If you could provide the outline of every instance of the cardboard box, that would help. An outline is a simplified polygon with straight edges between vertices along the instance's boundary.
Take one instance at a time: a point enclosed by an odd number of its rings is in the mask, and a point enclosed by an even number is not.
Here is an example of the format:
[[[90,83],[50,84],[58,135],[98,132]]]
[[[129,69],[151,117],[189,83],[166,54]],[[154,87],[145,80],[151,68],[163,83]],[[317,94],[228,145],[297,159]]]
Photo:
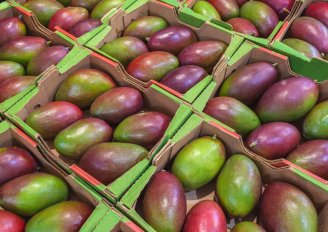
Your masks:
[[[277,168],[267,164],[251,154],[247,154],[238,135],[232,132],[228,132],[221,126],[212,121],[203,118],[197,114],[193,114],[180,130],[176,134],[172,139],[168,141],[168,145],[157,154],[153,161],[153,165],[148,168],[148,169],[136,182],[122,198],[118,204],[119,208],[142,228],[146,231],[156,231],[140,216],[140,206],[138,200],[152,176],[158,171],[164,169],[168,170],[172,161],[181,148],[193,140],[203,136],[215,136],[224,143],[226,150],[227,158],[233,154],[245,154],[255,162],[260,171],[264,189],[267,183],[275,181],[280,181],[287,182],[296,186],[304,191],[308,195],[315,205],[320,215],[320,231],[328,231],[328,225],[326,219],[328,211],[328,207],[322,208],[328,201],[328,188],[321,184],[315,185],[316,180],[307,176],[292,168]],[[215,182],[217,177],[213,182],[199,189],[191,191],[186,193],[187,205],[187,210],[199,202],[206,199],[216,200],[215,187]],[[238,222],[238,220],[227,218],[227,222],[229,230]],[[256,215],[249,215],[246,220],[257,220]]]
[[[152,85],[147,88],[137,87],[124,78],[119,69],[118,64],[93,52],[87,50],[81,49],[80,53],[68,64],[58,69],[54,69],[46,75],[38,82],[38,86],[16,104],[8,110],[5,116],[11,121],[24,131],[35,141],[36,141],[48,151],[47,155],[57,163],[65,170],[70,173],[73,173],[86,181],[96,189],[100,193],[107,197],[110,201],[114,202],[121,197],[124,193],[145,170],[149,166],[151,161],[154,156],[167,140],[172,137],[175,133],[191,114],[191,107],[183,103],[177,98],[156,86]],[[82,68],[94,68],[108,73],[119,86],[128,86],[136,88],[142,92],[144,101],[144,108],[164,113],[172,118],[168,128],[163,137],[150,152],[147,158],[141,161],[123,175],[107,186],[101,183],[89,174],[80,169],[75,161],[61,155],[55,150],[51,141],[46,141],[23,121],[34,109],[47,103],[53,101],[57,89],[63,80],[77,70]]]
[[[178,14],[175,7],[166,3],[154,0],[139,0],[131,4],[131,2],[126,2],[111,18],[106,28],[87,43],[86,46],[96,52],[116,62],[119,62],[117,60],[103,52],[100,49],[105,43],[121,36],[125,28],[134,20],[142,16],[151,15],[162,17],[171,25],[183,25],[192,29],[197,35],[200,40],[220,40],[228,44],[229,44],[228,48],[223,57],[228,58],[233,54],[243,41],[244,39],[238,35],[234,36],[229,30],[222,28],[210,22],[206,22],[203,20],[194,16]],[[138,80],[127,73],[122,65],[120,64],[121,69],[125,76],[137,85],[144,87],[151,84],[155,84],[165,89],[171,93],[189,103],[192,103],[195,99],[211,80],[214,79],[216,67],[214,67],[212,74],[208,76],[183,95],[169,88],[154,80],[148,82],[148,83]],[[171,0],[170,3],[173,4]]]

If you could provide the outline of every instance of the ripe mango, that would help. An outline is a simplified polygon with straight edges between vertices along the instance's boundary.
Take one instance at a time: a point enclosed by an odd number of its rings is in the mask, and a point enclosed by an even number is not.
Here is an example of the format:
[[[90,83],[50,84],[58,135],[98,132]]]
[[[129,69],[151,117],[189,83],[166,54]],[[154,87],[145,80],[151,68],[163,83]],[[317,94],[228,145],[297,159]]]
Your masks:
[[[304,15],[310,17],[314,18],[318,20],[322,23],[327,27],[328,27],[328,3],[323,1],[319,1],[317,2],[313,2],[309,5],[305,11]]]
[[[1,82],[0,83],[0,102],[2,102],[12,97],[26,89],[30,86],[34,84],[36,80],[36,77],[34,76],[13,76],[15,77],[11,77]]]
[[[22,76],[25,74],[25,70],[23,66],[21,64],[11,61],[0,61],[0,82],[8,78],[8,77],[17,76]]]
[[[282,40],[282,44],[283,43],[294,49],[304,55],[310,58],[316,58],[321,59],[322,57],[320,53],[317,49],[316,47],[305,41],[298,39],[293,38],[290,38]]]
[[[257,224],[253,222],[247,221],[243,221],[245,222],[241,222],[234,226],[231,232],[266,232],[262,227]]]
[[[239,32],[244,34],[253,36],[258,37],[259,37],[259,33],[257,29],[254,25],[253,23],[246,19],[242,18],[233,18],[227,21],[227,23],[228,23],[232,26],[234,31]]]
[[[153,176],[145,190],[144,195],[142,202],[142,209],[145,220],[156,230],[154,231],[163,232],[167,231],[174,232],[180,232],[182,228],[184,221],[186,213],[186,199],[185,194],[183,188],[181,184],[175,176],[165,171],[162,171],[157,173]]]
[[[70,5],[74,7],[82,7],[88,10],[89,11],[90,11],[97,5],[100,0],[71,0]]]
[[[206,136],[194,140],[183,147],[176,156],[172,168],[172,172],[180,181],[184,187],[185,191],[189,191],[200,188],[208,183],[216,177],[223,165],[225,161],[226,154],[225,153],[225,148],[222,142],[218,139]]]
[[[26,119],[26,124],[28,125],[41,135],[45,139],[49,139],[54,138],[57,134],[68,126],[75,122],[83,118],[83,113],[80,108],[73,104],[68,102],[60,101],[56,101],[54,102],[50,102],[44,105],[30,113]]]
[[[279,16],[280,19],[285,19],[291,11],[295,2],[295,0],[259,0],[260,1],[266,4],[276,11],[276,12]]]
[[[2,207],[23,217],[32,216],[36,213],[52,205],[66,200],[68,196],[68,188],[65,182],[59,178],[55,176],[49,174],[43,173],[33,173],[22,176],[16,178],[12,180],[1,186],[0,191],[0,204]]]
[[[100,19],[113,9],[116,8],[117,8],[122,5],[125,1],[126,0],[102,0],[97,3],[97,4],[93,9],[90,15],[91,18],[94,19]]]
[[[24,23],[17,17],[10,17],[6,18],[0,19],[0,32],[1,36],[0,41],[0,46],[6,42],[17,37],[26,35],[26,27]]]
[[[20,217],[16,215],[15,214],[5,210],[0,210],[0,231],[7,232],[24,232],[25,230],[25,221]]]
[[[328,117],[327,119],[328,111],[328,100],[326,100],[316,105],[309,113],[306,117],[303,123],[303,134],[305,138],[310,139],[328,139]]]
[[[92,19],[88,19],[84,20],[75,24],[70,30],[69,32],[76,37],[79,37],[91,31],[101,25],[101,21],[100,20]]]
[[[67,7],[57,11],[51,18],[49,22],[48,27],[51,31],[56,31],[55,27],[58,27],[66,31],[69,31],[78,23],[89,18],[89,14],[87,10],[85,8],[79,7]]]
[[[234,18],[238,17],[240,13],[239,8],[238,2],[235,0],[209,0],[209,3],[213,5],[214,7],[218,12],[223,20],[226,21],[232,18]]]
[[[205,17],[209,20],[211,20],[213,19],[221,21],[221,19],[220,15],[213,5],[206,1],[201,0],[199,1],[198,1],[194,4],[192,9],[194,12],[199,14]]]

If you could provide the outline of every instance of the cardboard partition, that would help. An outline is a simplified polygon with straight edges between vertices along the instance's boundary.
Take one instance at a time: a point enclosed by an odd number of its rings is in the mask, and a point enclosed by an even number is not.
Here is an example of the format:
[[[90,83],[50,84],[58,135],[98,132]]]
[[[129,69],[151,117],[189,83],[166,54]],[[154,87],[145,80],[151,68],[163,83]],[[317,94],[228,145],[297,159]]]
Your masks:
[[[263,162],[251,154],[247,154],[242,144],[241,138],[236,134],[227,134],[222,127],[210,121],[205,120],[197,114],[193,114],[185,124],[169,142],[165,149],[162,149],[156,156],[151,167],[147,170],[122,198],[118,205],[123,212],[124,212],[140,226],[147,231],[156,231],[141,217],[140,200],[142,193],[152,176],[158,171],[164,169],[170,172],[170,166],[174,158],[183,147],[195,139],[204,136],[214,136],[223,142],[226,149],[227,159],[233,154],[244,154],[253,160],[256,164],[261,174],[264,190],[267,184],[276,181],[283,181],[295,185],[308,195],[315,205],[320,215],[320,231],[328,231],[328,225],[325,218],[328,213],[328,207],[322,208],[328,201],[328,188],[316,185],[306,176],[301,173],[286,168],[282,169],[278,169]],[[187,205],[188,212],[193,206],[199,202],[207,199],[216,200],[215,185],[216,177],[214,181],[199,189],[191,191],[186,193]],[[236,223],[241,220],[233,219],[227,217],[228,231],[230,231]],[[245,220],[257,221],[256,207],[254,212],[247,216]]]

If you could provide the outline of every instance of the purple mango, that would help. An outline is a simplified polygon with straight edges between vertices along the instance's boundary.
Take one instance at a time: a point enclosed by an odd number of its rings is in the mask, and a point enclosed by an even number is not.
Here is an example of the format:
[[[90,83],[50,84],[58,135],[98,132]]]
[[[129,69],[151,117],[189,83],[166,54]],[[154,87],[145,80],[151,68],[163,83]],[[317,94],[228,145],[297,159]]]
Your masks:
[[[219,13],[222,19],[226,21],[232,18],[238,17],[240,12],[238,2],[235,0],[209,0],[209,3],[212,4]]]
[[[8,78],[8,77],[17,76],[22,76],[25,74],[25,70],[23,66],[21,64],[11,61],[0,61],[0,82]]]
[[[36,77],[34,76],[13,76],[15,77],[11,77],[1,82],[0,83],[0,103],[21,92],[29,87],[35,83],[36,79]]]
[[[85,20],[84,20],[75,24],[70,30],[69,32],[76,37],[79,37],[87,33],[100,26],[101,25],[101,21],[100,20],[92,19],[87,19]]]
[[[305,11],[304,15],[310,17],[314,18],[318,20],[323,23],[327,28],[328,26],[328,4],[327,2],[319,1],[315,1],[317,2],[312,2],[307,8]]]
[[[6,18],[0,19],[0,35],[1,33],[0,42],[0,46],[9,40],[13,39],[20,36],[25,36],[26,34],[26,27],[24,23],[17,17],[8,17],[10,18]]]
[[[285,19],[291,11],[295,2],[295,0],[258,0],[266,4],[276,11],[276,12],[279,16],[280,19]]]
[[[228,23],[232,26],[234,31],[239,32],[244,34],[253,36],[258,37],[259,37],[259,33],[257,29],[253,23],[248,20],[244,18],[233,18],[227,21],[227,23]]]

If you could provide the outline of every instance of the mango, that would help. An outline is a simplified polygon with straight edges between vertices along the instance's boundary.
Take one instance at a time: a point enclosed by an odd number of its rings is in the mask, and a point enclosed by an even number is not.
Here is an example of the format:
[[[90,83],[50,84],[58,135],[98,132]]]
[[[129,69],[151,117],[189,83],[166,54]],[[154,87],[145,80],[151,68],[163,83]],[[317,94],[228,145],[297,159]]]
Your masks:
[[[178,58],[180,62],[180,65],[197,65],[203,68],[208,71],[211,71],[214,67],[219,61],[227,48],[226,44],[220,41],[200,41],[190,45],[184,49],[179,53]]]
[[[100,19],[113,9],[116,8],[117,8],[122,5],[125,1],[126,0],[102,0],[97,3],[97,4],[93,9],[90,15],[91,18],[94,19]]]
[[[209,200],[203,200],[198,203],[191,208],[187,215],[184,226],[182,232],[208,231],[208,232],[212,231],[219,232],[226,232],[227,230],[226,219],[224,214],[221,208],[218,204],[213,201]]]
[[[47,41],[44,39],[39,37],[29,36],[22,36],[10,40],[3,44],[0,48],[0,60],[13,61],[21,64],[25,67],[29,61],[39,53],[47,48]]]
[[[166,74],[160,81],[163,84],[180,93],[184,94],[194,86],[208,75],[208,73],[202,68],[198,66],[194,65],[185,65],[180,67],[179,67]]]
[[[155,16],[143,16],[133,21],[128,25],[124,31],[123,36],[133,36],[143,40],[145,40],[151,36],[158,31],[162,30],[168,26],[168,24],[163,18]]]
[[[249,0],[237,0],[238,5],[241,6],[246,2]]]
[[[148,52],[143,54],[139,56],[130,63],[127,67],[127,72],[132,76],[137,79],[142,81],[147,82],[151,80],[159,80],[166,75],[166,74],[179,66],[179,62],[177,58],[173,55],[167,52],[159,51],[154,51],[152,52]]]
[[[101,25],[101,21],[94,19],[88,19],[84,20],[75,24],[70,30],[69,32],[76,37],[79,37],[87,33],[100,26]]]
[[[226,21],[232,18],[234,18],[238,17],[240,13],[239,8],[238,2],[235,0],[209,0],[208,2],[214,6],[214,7],[218,12],[223,20]]]
[[[263,93],[273,84],[278,80],[278,71],[271,63],[265,62],[257,62],[250,64],[246,65],[239,68],[227,77],[222,84],[218,94],[220,96],[228,96],[236,99],[247,105],[251,105],[256,102]]]
[[[254,25],[253,23],[246,19],[242,18],[233,18],[227,21],[232,27],[234,31],[242,33],[248,35],[252,36],[259,37],[259,33],[257,29]]]
[[[79,163],[80,168],[87,172],[98,180],[103,184],[108,185],[127,171],[136,164],[142,160],[147,157],[148,151],[144,148],[136,144],[113,142],[107,143],[102,143],[95,146],[89,149],[82,157]]]
[[[206,136],[194,140],[183,147],[176,156],[173,163],[172,169],[172,173],[177,177],[184,187],[185,191],[189,191],[197,189],[204,186],[215,178],[224,164],[226,155],[224,146],[222,142],[218,139]]]
[[[68,126],[75,122],[83,118],[83,113],[80,108],[73,104],[68,102],[60,101],[55,102],[50,102],[44,105],[30,113],[26,119],[26,124],[28,125],[41,135],[45,139],[49,139],[54,138],[57,134]]]
[[[136,89],[129,87],[120,87],[109,90],[98,97],[92,104],[90,108],[90,112],[93,117],[99,118],[104,120],[110,124],[113,125],[117,124],[129,116],[137,113],[142,110],[143,105],[143,101],[142,94]]]
[[[311,110],[316,103],[318,98],[319,89],[316,83],[312,80],[308,78],[302,77],[292,77],[280,81],[271,86],[262,96],[259,101],[257,105],[256,110],[257,114],[263,123],[270,122],[279,121],[288,122],[292,122],[299,119]]]
[[[319,230],[318,225],[318,216],[315,207],[307,195],[298,188],[290,184],[282,182],[273,182],[266,188],[261,199],[260,212],[260,219],[262,227],[268,232],[282,231],[295,232],[316,232]]]
[[[24,232],[25,230],[25,221],[20,217],[8,211],[4,210],[0,210],[0,231],[7,232]]]
[[[306,117],[303,123],[303,134],[305,138],[310,139],[328,139],[328,117],[327,119],[328,111],[328,100],[326,100],[316,105],[309,113]]]
[[[212,6],[209,2],[201,0],[202,1],[197,1],[193,6],[192,10],[196,13],[197,13],[207,18],[207,20],[211,20],[213,19],[221,21],[221,19],[220,15],[213,5]]]
[[[294,49],[304,55],[310,58],[316,58],[321,59],[322,57],[320,53],[317,49],[316,47],[305,41],[298,39],[293,38],[290,38],[282,40],[282,44],[283,43]]]
[[[10,17],[6,18],[0,19],[0,31],[1,35],[0,42],[0,46],[6,42],[17,37],[26,35],[26,27],[24,23],[17,17]]]
[[[27,65],[27,74],[30,75],[38,75],[40,74],[52,65],[55,65],[65,57],[69,51],[70,50],[66,47],[62,46],[54,46],[47,48],[42,51],[30,60]]]
[[[61,3],[55,0],[28,0],[27,2],[23,4],[24,7],[30,10],[34,14],[41,24],[47,27],[47,26],[49,22],[52,17],[56,12],[64,7]]]
[[[79,7],[67,7],[57,11],[51,18],[49,22],[48,27],[51,31],[56,31],[55,27],[58,27],[66,31],[69,31],[78,23],[89,18],[89,14],[87,10],[85,8]]]
[[[291,11],[295,2],[295,0],[273,0],[275,1],[269,0],[258,0],[266,4],[272,8],[278,14],[280,19],[285,19]]]
[[[309,5],[305,11],[304,15],[310,17],[314,18],[318,20],[322,23],[327,27],[328,27],[328,3],[323,1],[319,1],[317,2],[313,2]]]
[[[12,97],[26,89],[34,84],[36,80],[36,77],[34,76],[13,76],[15,77],[11,77],[1,82],[0,83],[0,103]]]
[[[49,174],[43,173],[33,173],[22,176],[16,178],[12,180],[1,186],[0,191],[0,204],[2,207],[23,217],[31,216],[40,211],[52,205],[66,200],[68,196],[68,188],[65,182],[59,178],[55,176]]]
[[[25,70],[23,66],[21,64],[11,61],[0,61],[0,82],[8,78],[8,77],[17,76],[22,76],[25,74]]]
[[[262,227],[257,224],[253,222],[247,221],[243,221],[245,222],[241,222],[235,225],[231,231],[232,232],[266,232]]]
[[[67,127],[63,130],[55,137],[54,144],[55,149],[61,154],[74,159],[78,158],[83,155],[86,151],[97,144],[111,140],[113,131],[111,127],[104,121],[100,119],[90,117],[79,120]]]
[[[291,162],[325,179],[328,179],[328,140],[311,140],[313,141],[308,141],[299,145],[293,152],[288,155],[287,159]]]
[[[259,127],[249,134],[246,140],[245,145],[251,150],[257,154],[267,159],[272,160],[282,158],[286,156],[297,147],[301,140],[301,136],[300,133],[296,127],[288,123],[280,122],[274,122],[272,123],[264,124]]]
[[[148,49],[145,43],[139,39],[135,37],[127,36],[123,37],[120,37],[113,40],[105,44],[99,49],[114,58],[123,64],[123,66],[127,66],[130,62],[139,56],[143,54],[148,52]]]
[[[65,202],[58,203],[43,210],[38,213],[31,218],[26,225],[25,232],[42,232],[47,231],[50,227],[52,232],[61,232],[65,231],[74,232],[78,232],[88,218],[92,212],[92,208],[86,204],[82,202],[76,201],[63,201]]]
[[[144,112],[132,115],[124,119],[116,128],[113,135],[114,141],[131,143],[140,145],[146,148],[150,148],[154,146],[163,136],[169,124],[171,119],[167,115],[157,112]]]
[[[154,231],[163,232],[167,231],[174,232],[180,232],[182,228],[184,221],[186,213],[186,199],[185,194],[183,188],[181,184],[175,176],[165,171],[162,171],[155,174],[150,181],[145,190],[144,195],[142,202],[142,209],[145,220],[156,230]]]
[[[226,211],[230,216],[235,217],[241,218],[247,216],[254,208],[259,200],[261,195],[262,185],[261,176],[259,171],[257,167],[254,162],[245,155],[235,154],[229,158],[223,167],[218,177],[216,185],[216,191],[219,201]]]
[[[328,53],[328,28],[322,23],[318,20],[310,17],[303,16],[298,18],[294,20],[290,27],[290,36],[298,39],[303,40],[311,44],[315,47],[316,47],[319,52],[324,53]]]
[[[56,0],[59,2],[64,6],[68,6],[70,4],[71,0]]]
[[[254,24],[258,31],[261,37],[268,38],[270,35],[277,25],[279,21],[277,13],[270,7],[266,4],[258,1],[249,1],[242,5],[241,9],[240,10],[240,17],[247,19]]]
[[[196,42],[198,40],[196,34],[189,28],[185,26],[178,25],[176,26],[170,26],[155,33],[149,38],[148,45],[151,51],[165,51],[173,54],[176,55],[182,51],[183,49],[191,44]]]
[[[14,147],[1,147],[0,150],[0,185],[1,185],[17,177],[30,173],[35,172],[37,169],[37,164],[36,162],[29,152],[21,148],[13,146]]]
[[[89,11],[90,11],[97,5],[100,0],[71,0],[70,5],[74,7],[82,7],[88,10]]]
[[[83,109],[88,108],[95,99],[103,93],[111,89],[116,87],[114,80],[108,75],[100,70],[92,69],[79,69],[65,79],[61,84],[57,90],[55,97],[55,101],[67,101],[72,103],[78,106]]]
[[[247,135],[250,132],[260,126],[260,121],[256,114],[249,108],[241,102],[233,98],[229,97],[215,97],[217,98],[210,99],[206,105],[203,112],[234,129],[238,133],[243,136]]]

